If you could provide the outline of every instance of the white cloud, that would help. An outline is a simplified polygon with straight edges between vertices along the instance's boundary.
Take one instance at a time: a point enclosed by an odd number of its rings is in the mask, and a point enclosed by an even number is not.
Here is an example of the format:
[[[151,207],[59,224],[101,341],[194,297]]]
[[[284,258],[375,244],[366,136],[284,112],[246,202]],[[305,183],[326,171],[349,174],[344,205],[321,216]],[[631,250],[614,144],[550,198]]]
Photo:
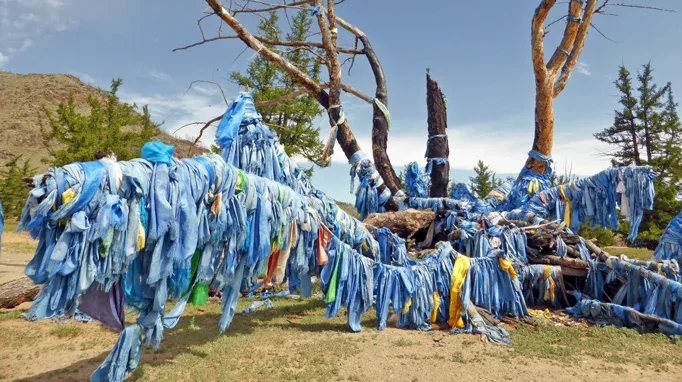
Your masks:
[[[173,82],[173,80],[171,76],[163,72],[153,69],[147,73],[147,76],[155,80],[163,82]]]
[[[494,171],[503,174],[515,174],[519,172],[527,157],[533,138],[534,128],[511,127],[504,123],[500,122],[464,126],[456,125],[448,127],[448,138],[450,150],[449,160],[451,169],[464,170],[471,170],[480,158]],[[574,174],[583,175],[592,175],[610,166],[609,160],[598,154],[606,150],[606,146],[594,139],[590,128],[572,129],[565,125],[557,128],[553,153],[557,173],[563,173],[565,168],[571,168]],[[405,129],[396,126],[390,131],[387,145],[389,158],[394,166],[403,166],[415,160],[423,166],[426,162],[424,157],[427,140],[426,128],[421,131]],[[369,134],[355,135],[364,152],[371,156],[371,137]],[[336,163],[348,163],[346,158],[338,144],[331,160]],[[329,130],[325,128],[321,135],[326,141]],[[594,131],[599,130],[595,126]],[[397,129],[400,133],[394,133]]]
[[[592,74],[590,70],[589,69],[589,64],[582,62],[578,62],[576,66],[577,69],[579,73],[584,75],[587,76],[591,76]]]
[[[9,57],[5,55],[1,52],[0,53],[0,67],[2,67],[9,59]]]
[[[10,56],[24,52],[32,47],[35,39],[43,38],[51,32],[68,30],[77,25],[77,11],[82,8],[76,3],[84,3],[86,0],[0,0],[0,24],[2,32],[0,32],[0,46],[6,47],[5,53]]]
[[[33,40],[29,39],[25,39],[27,40],[24,40],[19,49],[19,52],[22,52],[28,49],[32,46],[34,45]]]
[[[162,128],[167,132],[179,138],[193,139],[198,136],[201,125],[190,125],[175,133],[181,126],[194,122],[205,122],[224,113],[226,106],[221,95],[198,94],[198,92],[181,93],[169,96],[160,94],[148,95],[133,92],[129,93],[122,89],[119,94],[122,100],[142,106],[147,104],[153,119],[157,122],[163,122]],[[200,142],[207,147],[212,143],[215,135],[215,126],[205,132]]]

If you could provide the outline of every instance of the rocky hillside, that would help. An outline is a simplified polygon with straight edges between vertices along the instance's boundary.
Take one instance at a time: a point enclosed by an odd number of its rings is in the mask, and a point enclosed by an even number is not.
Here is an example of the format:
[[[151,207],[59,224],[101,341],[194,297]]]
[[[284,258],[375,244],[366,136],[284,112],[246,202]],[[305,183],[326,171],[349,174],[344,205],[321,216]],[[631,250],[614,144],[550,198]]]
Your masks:
[[[40,161],[48,156],[47,151],[44,146],[40,129],[41,122],[45,125],[46,119],[41,106],[45,105],[49,110],[56,110],[59,103],[67,101],[69,94],[73,94],[77,104],[83,105],[82,112],[88,112],[86,100],[89,95],[100,96],[99,90],[82,82],[74,76],[62,74],[17,74],[0,71],[0,163],[3,163],[17,155],[22,154],[24,158],[29,158],[34,167],[43,170],[48,166]],[[175,138],[162,132],[158,138],[164,142],[176,146],[176,153],[181,154],[187,153],[191,142]]]

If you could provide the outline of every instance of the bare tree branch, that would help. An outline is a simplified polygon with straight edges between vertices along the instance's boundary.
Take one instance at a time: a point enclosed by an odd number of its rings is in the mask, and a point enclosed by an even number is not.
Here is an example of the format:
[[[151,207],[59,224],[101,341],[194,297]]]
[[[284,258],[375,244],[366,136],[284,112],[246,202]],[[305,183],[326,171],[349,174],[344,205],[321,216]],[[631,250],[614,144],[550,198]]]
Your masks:
[[[306,9],[299,6],[313,3],[314,0],[305,0],[292,3],[288,4],[284,4],[276,5],[274,4],[256,0],[249,0],[244,6],[243,10],[233,10],[233,15],[240,13],[256,13],[269,12],[285,8],[302,9]],[[259,4],[268,6],[268,8],[264,8],[254,9],[246,8],[249,2],[259,3]]]
[[[174,52],[182,50],[186,50],[207,43],[219,40],[228,39],[234,39],[238,37],[236,36],[218,36],[213,38],[205,39],[205,38],[201,41],[187,45],[182,47],[176,48],[175,48],[171,51]],[[202,30],[202,34],[203,36],[203,32]]]
[[[563,16],[553,21],[545,26],[545,30],[549,29],[548,28],[562,20],[566,19],[568,15],[563,15]],[[546,30],[545,35],[548,33]]]
[[[555,4],[556,0],[542,0],[540,4],[535,10],[535,14],[532,20],[531,31],[532,59],[536,82],[536,86],[546,82],[547,78],[547,68],[544,61],[544,26],[548,13]]]
[[[351,94],[368,103],[372,103],[373,101],[373,97],[371,97],[348,85],[344,83],[340,84],[341,89],[350,94]]]
[[[192,123],[188,123],[180,127],[173,132],[173,135],[177,133],[182,129],[189,126],[196,125],[205,124],[205,122],[190,122]]]
[[[590,26],[594,29],[604,38],[612,42],[617,43],[619,42],[608,37],[599,29],[593,24],[595,23],[590,23]]]
[[[555,98],[563,91],[574,68],[578,61],[583,49],[585,40],[589,31],[590,26],[597,4],[597,0],[587,0],[581,23],[578,30],[573,46],[565,63],[561,70],[561,74],[554,86],[554,92],[553,97]]]
[[[567,21],[562,40],[547,64],[547,69],[552,82],[561,66],[566,60],[570,52],[568,51],[572,48],[578,32],[581,21],[580,16],[582,12],[582,2],[574,1],[569,1],[569,11],[568,9]]]
[[[207,83],[216,85],[219,89],[221,93],[224,100],[225,104],[229,106],[229,103],[221,86],[218,82],[203,80],[196,80],[191,82],[188,88],[184,94],[187,94],[192,87],[195,83]]]
[[[269,39],[263,36],[254,35],[253,37],[263,43],[272,46],[302,47],[320,48],[324,48],[323,44],[321,43],[305,41],[286,41]],[[207,39],[182,47],[173,49],[173,52],[182,50],[186,50],[203,44],[226,39],[236,39],[240,36],[219,36]],[[337,51],[340,53],[356,55],[363,54],[362,50],[339,47],[337,47]]]
[[[202,137],[204,132],[209,126],[218,121],[222,119],[223,115],[220,115],[205,123],[203,127],[200,129],[199,134],[190,147],[189,146],[188,152],[188,156],[191,156],[192,150],[195,147]]]
[[[651,10],[660,11],[665,12],[676,13],[676,11],[672,9],[661,8],[657,7],[647,6],[628,4],[622,3],[616,3],[612,4],[609,4],[609,6],[619,7],[632,8]]]

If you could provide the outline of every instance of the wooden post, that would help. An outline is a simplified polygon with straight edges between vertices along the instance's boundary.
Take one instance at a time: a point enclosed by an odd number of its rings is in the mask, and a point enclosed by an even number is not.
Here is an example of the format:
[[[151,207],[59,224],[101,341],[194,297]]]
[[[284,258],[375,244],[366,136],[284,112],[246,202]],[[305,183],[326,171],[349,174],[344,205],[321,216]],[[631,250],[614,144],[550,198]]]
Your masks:
[[[431,197],[446,197],[449,180],[449,162],[442,164],[435,161],[431,164],[433,158],[443,158],[447,159],[449,156],[449,148],[447,136],[445,136],[447,127],[447,115],[445,101],[443,97],[442,92],[437,82],[431,79],[428,68],[426,77],[427,83],[428,136],[434,138],[429,138],[427,142],[427,168],[431,167],[431,185],[429,195]]]

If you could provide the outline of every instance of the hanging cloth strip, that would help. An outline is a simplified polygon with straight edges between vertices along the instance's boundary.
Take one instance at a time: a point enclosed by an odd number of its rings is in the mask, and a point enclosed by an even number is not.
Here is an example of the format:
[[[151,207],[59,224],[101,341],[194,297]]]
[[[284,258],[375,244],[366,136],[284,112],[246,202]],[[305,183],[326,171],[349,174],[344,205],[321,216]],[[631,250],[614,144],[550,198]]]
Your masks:
[[[339,126],[343,124],[346,120],[346,118],[341,105],[330,105],[327,111],[329,118],[331,129],[330,133],[329,138],[325,146],[322,157],[322,161],[326,161],[334,152],[334,147],[336,143],[338,130]],[[339,117],[336,121],[332,116],[331,111],[333,109],[339,109]]]

